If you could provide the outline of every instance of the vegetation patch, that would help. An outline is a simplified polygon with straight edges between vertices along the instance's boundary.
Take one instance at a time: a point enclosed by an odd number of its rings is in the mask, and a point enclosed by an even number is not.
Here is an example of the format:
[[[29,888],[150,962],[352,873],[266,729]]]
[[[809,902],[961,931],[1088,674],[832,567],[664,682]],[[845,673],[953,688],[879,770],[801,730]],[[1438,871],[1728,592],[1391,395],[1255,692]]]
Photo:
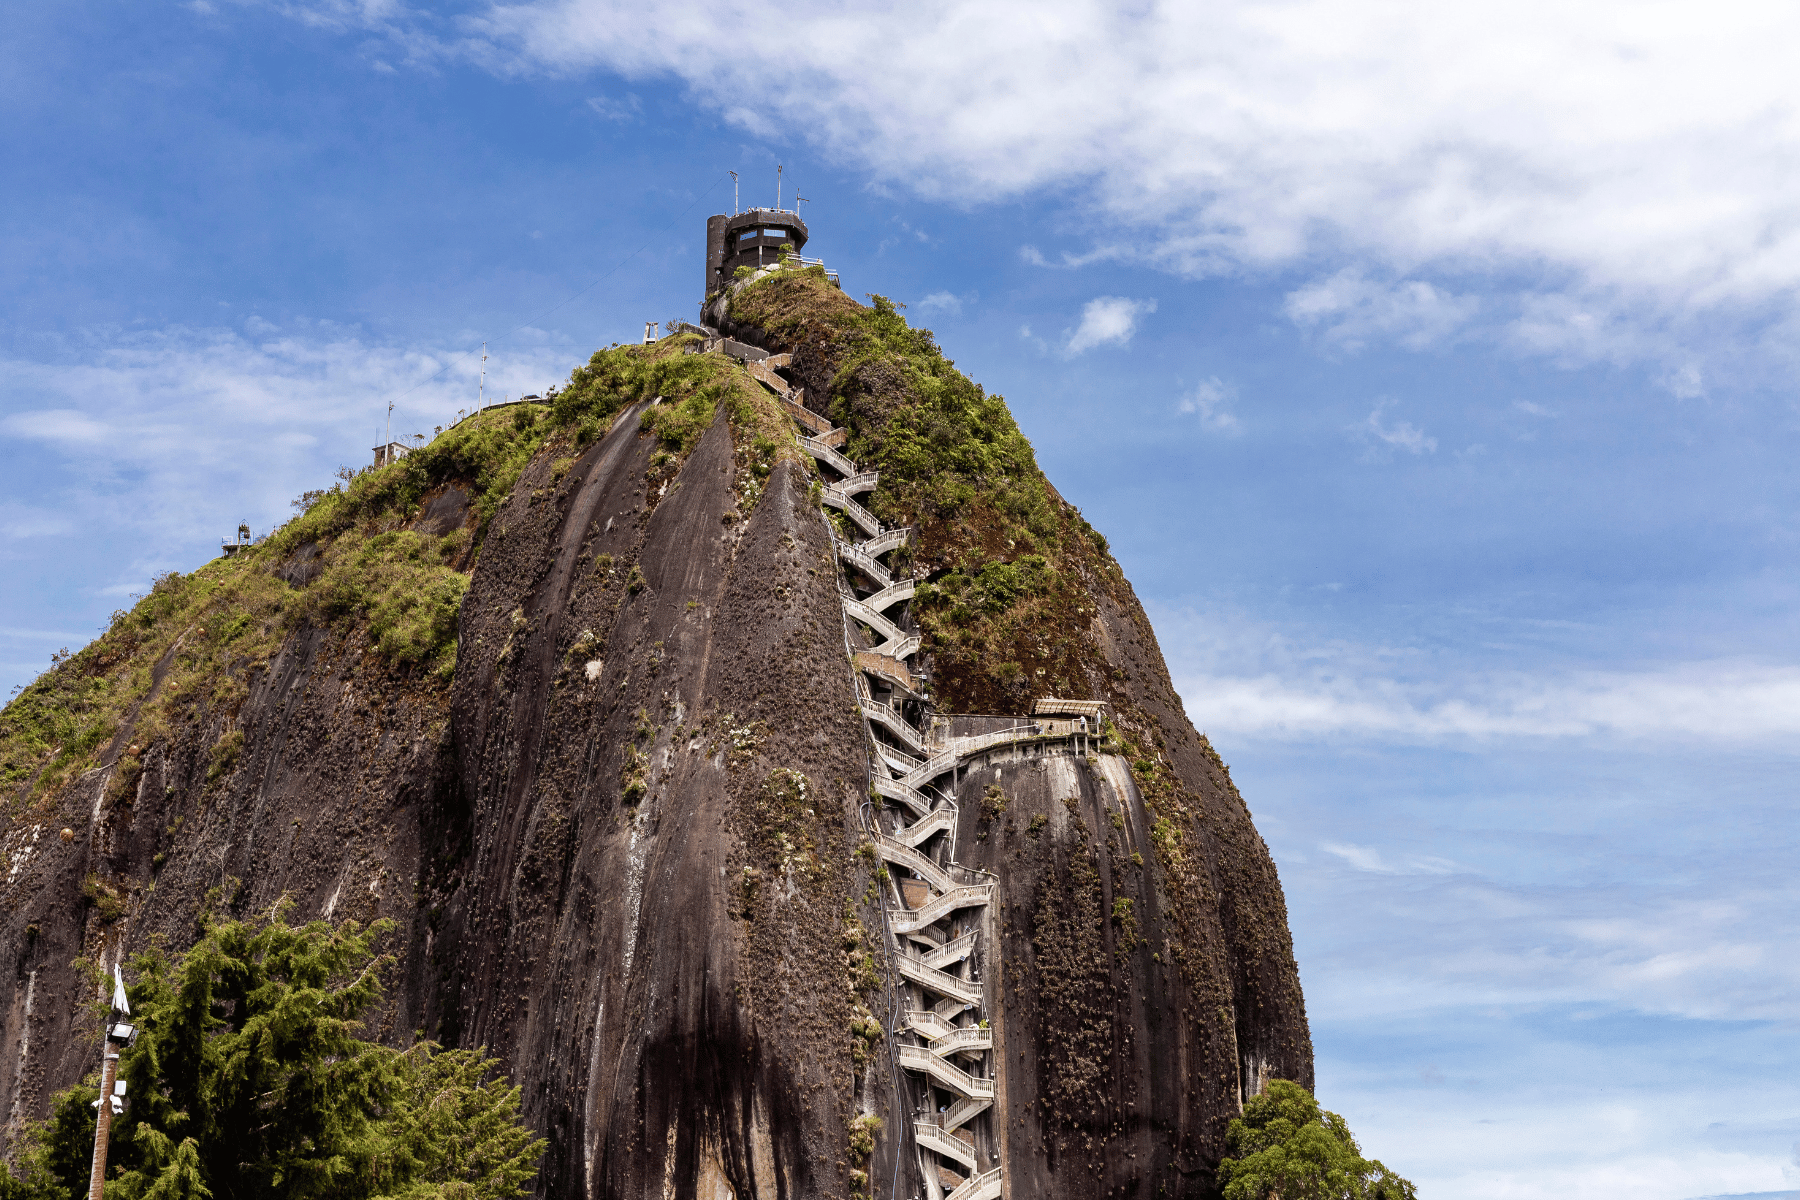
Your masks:
[[[1278,1197],[1327,1197],[1345,1200],[1416,1200],[1416,1187],[1375,1160],[1365,1159],[1345,1120],[1337,1114],[1323,1110],[1314,1097],[1296,1083],[1278,1079],[1270,1082],[1265,1092],[1246,1101],[1242,1117],[1230,1121],[1227,1134],[1227,1155],[1220,1164],[1218,1176],[1225,1200],[1273,1200]]]
[[[1094,671],[1104,672],[1104,658],[1089,632],[1093,614],[1091,595],[1124,586],[1102,538],[1050,487],[1005,403],[956,371],[929,331],[911,328],[893,302],[876,295],[865,309],[803,271],[779,271],[738,290],[731,315],[793,348],[795,367],[829,403],[830,416],[849,430],[848,456],[882,475],[866,505],[886,523],[918,528],[911,563],[928,576],[912,607],[932,662],[938,698],[946,708],[964,711],[1020,711],[1033,694],[1088,695]]]

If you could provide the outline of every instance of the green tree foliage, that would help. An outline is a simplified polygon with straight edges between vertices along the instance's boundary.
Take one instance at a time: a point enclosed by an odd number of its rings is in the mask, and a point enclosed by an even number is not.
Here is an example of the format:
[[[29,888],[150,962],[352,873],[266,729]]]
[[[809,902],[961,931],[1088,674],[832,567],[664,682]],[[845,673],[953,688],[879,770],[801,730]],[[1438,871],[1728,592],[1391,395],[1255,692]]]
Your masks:
[[[138,981],[127,990],[140,1032],[136,1044],[121,1054],[119,1077],[128,1083],[128,1108],[112,1125],[106,1200],[375,1200],[498,1200],[528,1191],[544,1144],[520,1124],[519,1089],[491,1076],[495,1064],[481,1051],[445,1050],[423,1040],[404,1052],[362,1039],[360,1017],[380,1000],[379,972],[393,960],[372,950],[391,923],[291,926],[278,919],[260,923],[209,921],[199,942],[177,959],[155,947],[132,961]],[[91,1084],[64,1092],[22,1159],[24,1174],[0,1184],[4,1200],[42,1200],[85,1193],[96,1090]]]
[[[1342,1116],[1323,1110],[1311,1094],[1291,1081],[1273,1080],[1265,1092],[1245,1104],[1243,1117],[1230,1122],[1227,1135],[1228,1156],[1220,1163],[1219,1176],[1225,1200],[1416,1200],[1414,1185],[1394,1174],[1378,1161],[1365,1159]]]

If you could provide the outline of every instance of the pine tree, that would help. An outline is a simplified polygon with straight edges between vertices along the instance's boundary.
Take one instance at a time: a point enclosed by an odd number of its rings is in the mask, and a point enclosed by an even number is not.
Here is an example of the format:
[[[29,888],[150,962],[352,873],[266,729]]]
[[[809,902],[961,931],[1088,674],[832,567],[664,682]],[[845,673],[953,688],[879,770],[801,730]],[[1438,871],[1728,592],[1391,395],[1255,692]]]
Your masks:
[[[500,1200],[528,1191],[544,1144],[521,1124],[518,1089],[492,1076],[496,1064],[483,1051],[445,1050],[423,1040],[404,1052],[361,1038],[361,1017],[381,1000],[380,972],[393,961],[372,948],[391,922],[291,925],[278,918],[261,923],[205,920],[200,939],[183,955],[171,959],[159,945],[135,957],[128,995],[140,1036],[120,1057],[119,1077],[127,1082],[128,1106],[112,1126],[106,1200],[375,1200],[386,1197]],[[25,1156],[25,1177],[7,1180],[3,1200],[84,1194],[94,1129],[92,1085],[64,1092]]]

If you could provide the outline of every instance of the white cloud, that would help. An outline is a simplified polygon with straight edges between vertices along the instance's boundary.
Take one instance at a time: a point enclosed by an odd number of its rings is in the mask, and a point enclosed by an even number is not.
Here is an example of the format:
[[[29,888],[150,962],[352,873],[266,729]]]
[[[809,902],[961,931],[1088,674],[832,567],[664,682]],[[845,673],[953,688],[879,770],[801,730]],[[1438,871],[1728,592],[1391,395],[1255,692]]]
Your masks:
[[[1375,874],[1398,875],[1442,875],[1451,873],[1456,869],[1455,864],[1443,859],[1429,856],[1411,856],[1400,862],[1390,862],[1378,849],[1347,843],[1326,842],[1319,845],[1321,849],[1358,870]]]
[[[1355,429],[1359,434],[1386,447],[1402,450],[1416,456],[1427,453],[1434,453],[1437,447],[1436,439],[1426,434],[1422,429],[1402,420],[1389,424],[1382,421],[1382,413],[1394,403],[1390,399],[1377,402],[1367,419]]]
[[[1453,335],[1475,315],[1481,302],[1475,297],[1452,295],[1426,282],[1410,280],[1387,284],[1371,281],[1355,268],[1346,268],[1327,278],[1313,281],[1286,296],[1285,313],[1299,325],[1320,329],[1326,341],[1354,351],[1371,341],[1394,341],[1418,351]]]
[[[1140,316],[1155,312],[1157,305],[1155,299],[1139,301],[1122,297],[1104,296],[1088,302],[1084,307],[1079,325],[1067,335],[1064,351],[1069,356],[1077,355],[1095,347],[1108,344],[1125,345],[1134,335]]]
[[[138,581],[191,556],[191,546],[221,536],[248,518],[260,533],[287,516],[290,497],[328,481],[331,468],[345,462],[361,465],[384,431],[387,402],[396,401],[392,430],[399,438],[454,422],[458,408],[475,406],[474,360],[436,348],[370,344],[352,329],[300,320],[282,328],[252,319],[245,330],[176,328],[153,332],[94,336],[93,342],[53,362],[12,359],[0,363],[7,386],[0,401],[0,452],[11,458],[31,452],[51,462],[35,469],[53,482],[32,508],[11,505],[4,512],[12,545],[24,548],[29,537],[127,535],[135,561],[115,563],[107,575]],[[573,354],[520,339],[520,345],[489,359],[487,386],[491,398],[537,390],[566,375]],[[142,590],[134,581],[106,591]]]
[[[1412,683],[1372,670],[1367,675],[1341,669],[1249,674],[1185,673],[1176,680],[1192,717],[1199,726],[1244,737],[1279,739],[1346,738],[1402,743],[1436,743],[1459,740],[1620,738],[1669,739],[1720,744],[1775,743],[1800,736],[1800,667],[1702,661],[1641,672],[1582,672],[1546,677],[1486,675],[1430,685]]]
[[[613,72],[628,79],[675,78],[695,99],[751,133],[800,135],[884,183],[966,203],[1054,192],[1086,216],[1087,240],[1195,273],[1312,265],[1420,284],[1454,298],[1456,277],[1572,300],[1601,317],[1600,343],[1579,353],[1609,355],[1608,325],[1629,329],[1630,352],[1660,362],[1665,334],[1712,310],[1774,309],[1790,316],[1800,284],[1800,225],[1791,188],[1800,124],[1791,96],[1791,48],[1800,38],[1800,10],[1778,5],[1474,0],[1460,5],[1342,0],[1121,7],[1088,0],[944,0],[907,7],[750,1],[644,7],[611,0],[493,3],[458,20],[454,35],[396,5],[322,0],[282,7],[320,25],[377,29],[400,44],[405,61],[465,56],[500,74]],[[1575,327],[1550,339],[1566,347],[1585,331]],[[1368,337],[1384,330],[1377,303]]]
[[[1230,434],[1241,432],[1241,421],[1226,407],[1235,397],[1235,389],[1216,377],[1208,377],[1178,403],[1179,411],[1185,414],[1196,414],[1203,428],[1215,432]]]
[[[929,294],[917,302],[915,306],[921,313],[939,313],[951,316],[960,316],[963,308],[963,300],[956,295],[947,291],[939,291]]]
[[[589,97],[585,103],[590,110],[604,120],[622,123],[634,121],[641,115],[641,102],[635,94],[628,93],[622,98],[603,96]]]
[[[0,421],[0,431],[22,438],[68,444],[96,443],[104,438],[108,431],[105,425],[80,412],[64,409],[49,409],[14,414]]]

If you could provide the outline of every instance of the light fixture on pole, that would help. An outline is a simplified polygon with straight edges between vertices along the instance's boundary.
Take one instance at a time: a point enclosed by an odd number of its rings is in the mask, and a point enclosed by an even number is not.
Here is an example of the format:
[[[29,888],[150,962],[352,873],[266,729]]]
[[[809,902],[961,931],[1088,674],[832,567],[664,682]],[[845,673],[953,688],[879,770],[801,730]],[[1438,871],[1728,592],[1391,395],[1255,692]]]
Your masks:
[[[103,1049],[100,1096],[93,1104],[97,1109],[96,1133],[89,1187],[89,1200],[102,1200],[111,1118],[122,1111],[126,1085],[116,1078],[120,1050],[135,1041],[136,1029],[121,1018],[131,1015],[119,966],[115,964],[113,968],[114,989]]]

